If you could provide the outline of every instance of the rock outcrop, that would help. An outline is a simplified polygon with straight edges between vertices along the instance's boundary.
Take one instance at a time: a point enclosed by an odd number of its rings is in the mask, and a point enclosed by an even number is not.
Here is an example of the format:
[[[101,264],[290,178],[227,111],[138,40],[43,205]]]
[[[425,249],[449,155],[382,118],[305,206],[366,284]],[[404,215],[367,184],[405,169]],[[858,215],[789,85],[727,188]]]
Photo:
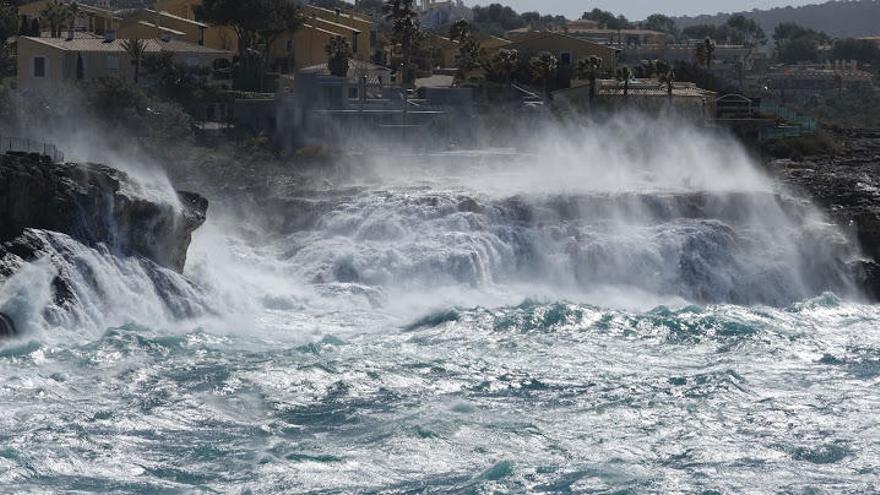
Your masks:
[[[192,233],[205,222],[208,201],[195,193],[180,192],[163,199],[151,199],[141,192],[137,183],[123,172],[106,166],[94,164],[56,164],[38,155],[8,154],[0,156],[0,243],[13,250],[28,243],[12,243],[28,229],[39,229],[64,233],[89,246],[104,245],[113,252],[126,256],[138,256],[179,272],[183,270]]]
[[[834,221],[851,232],[852,236],[859,242],[862,252],[866,258],[857,269],[859,280],[865,291],[873,300],[880,300],[880,131],[830,129],[840,148],[826,155],[813,156],[801,161],[777,160],[770,163],[770,169],[786,183],[810,197],[829,214]]]

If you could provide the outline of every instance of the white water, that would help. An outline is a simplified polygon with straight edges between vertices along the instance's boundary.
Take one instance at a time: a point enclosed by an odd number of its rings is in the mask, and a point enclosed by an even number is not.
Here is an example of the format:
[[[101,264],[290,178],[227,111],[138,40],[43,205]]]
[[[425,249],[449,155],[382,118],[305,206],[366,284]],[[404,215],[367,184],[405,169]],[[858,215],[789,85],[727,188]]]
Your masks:
[[[234,222],[215,215],[194,237],[185,278],[137,260],[121,259],[55,234],[40,234],[50,245],[47,259],[24,268],[0,287],[0,309],[25,322],[23,335],[0,349],[0,485],[13,491],[160,492],[346,493],[359,492],[563,492],[774,493],[782,490],[866,493],[877,485],[877,394],[880,311],[860,303],[845,264],[859,254],[808,202],[787,197],[730,141],[678,127],[623,121],[594,134],[563,126],[540,132],[523,153],[453,153],[429,156],[393,155],[357,160],[351,173],[287,191],[280,184],[272,196],[280,202],[258,222]],[[52,280],[59,270],[72,289],[74,303],[61,308],[52,302]]]

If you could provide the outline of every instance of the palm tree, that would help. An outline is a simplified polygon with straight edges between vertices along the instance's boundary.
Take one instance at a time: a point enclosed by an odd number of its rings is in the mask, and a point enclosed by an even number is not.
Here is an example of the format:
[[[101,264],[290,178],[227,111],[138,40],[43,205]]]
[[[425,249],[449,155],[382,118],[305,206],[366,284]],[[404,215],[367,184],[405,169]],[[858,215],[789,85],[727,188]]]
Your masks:
[[[616,77],[619,82],[623,82],[624,86],[624,96],[627,96],[631,79],[633,78],[633,73],[630,67],[624,66],[617,70]]]
[[[596,94],[596,82],[598,75],[604,61],[599,56],[592,55],[585,59],[579,60],[574,69],[574,76],[578,79],[585,79],[589,81],[590,89],[589,97],[591,104]]]
[[[52,38],[57,38],[61,36],[62,25],[70,19],[70,7],[59,0],[53,0],[49,3],[48,3],[40,13],[40,17],[49,23]]]
[[[549,97],[549,84],[551,77],[555,75],[558,65],[558,60],[550,53],[545,51],[539,53],[531,58],[529,62],[530,69],[535,78],[543,81],[545,97]]]
[[[331,75],[339,77],[347,77],[349,69],[349,60],[351,56],[351,49],[347,40],[340,36],[332,38],[329,43],[325,48],[328,58],[328,69]]]
[[[412,56],[421,37],[420,27],[417,14],[413,7],[414,0],[386,0],[382,9],[386,21],[392,22],[392,38],[395,43],[400,45],[402,50],[404,80],[408,85],[410,78],[410,68]]]
[[[471,36],[471,26],[466,20],[462,19],[457,21],[451,26],[450,30],[449,37],[452,41],[456,41],[460,43],[464,43],[467,38]]]
[[[658,60],[654,62],[654,68],[660,83],[665,86],[668,96],[672,99],[675,79],[675,72],[672,66],[667,62],[663,60]]]
[[[147,45],[146,41],[139,39],[127,39],[121,42],[122,47],[131,58],[131,63],[134,67],[134,81],[136,85],[139,81],[140,69],[143,60]]]
[[[510,87],[512,83],[512,77],[519,63],[519,52],[515,49],[500,49],[495,54],[490,64],[493,71],[504,78],[506,87]]]
[[[716,45],[715,41],[708,37],[706,37],[703,43],[705,47],[706,61],[707,69],[711,69],[715,50],[716,50]]]

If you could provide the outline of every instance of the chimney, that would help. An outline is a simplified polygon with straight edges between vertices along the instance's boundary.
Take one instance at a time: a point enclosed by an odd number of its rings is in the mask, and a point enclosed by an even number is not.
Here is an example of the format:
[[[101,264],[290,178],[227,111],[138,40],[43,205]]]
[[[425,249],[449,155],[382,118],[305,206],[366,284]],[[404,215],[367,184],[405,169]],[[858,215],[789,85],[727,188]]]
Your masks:
[[[104,43],[111,43],[115,41],[116,39],[116,34],[115,30],[107,30],[104,35]]]
[[[75,37],[74,28],[72,27],[71,26],[68,30],[66,41],[73,41]]]
[[[335,12],[337,20],[339,18],[341,14],[341,9],[336,7]]]

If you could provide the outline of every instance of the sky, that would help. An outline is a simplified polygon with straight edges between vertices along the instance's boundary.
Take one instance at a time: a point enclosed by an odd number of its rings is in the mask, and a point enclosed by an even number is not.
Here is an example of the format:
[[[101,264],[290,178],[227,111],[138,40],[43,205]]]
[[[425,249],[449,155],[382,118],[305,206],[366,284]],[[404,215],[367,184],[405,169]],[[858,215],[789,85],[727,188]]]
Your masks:
[[[543,14],[562,14],[570,18],[579,18],[582,13],[597,7],[618,14],[622,13],[631,20],[640,20],[655,12],[670,15],[693,15],[750,10],[755,8],[766,9],[790,5],[794,6],[821,3],[825,0],[589,0],[585,1],[567,0],[465,0],[468,5],[487,5],[491,3],[500,3],[511,7],[518,12],[537,11]]]

